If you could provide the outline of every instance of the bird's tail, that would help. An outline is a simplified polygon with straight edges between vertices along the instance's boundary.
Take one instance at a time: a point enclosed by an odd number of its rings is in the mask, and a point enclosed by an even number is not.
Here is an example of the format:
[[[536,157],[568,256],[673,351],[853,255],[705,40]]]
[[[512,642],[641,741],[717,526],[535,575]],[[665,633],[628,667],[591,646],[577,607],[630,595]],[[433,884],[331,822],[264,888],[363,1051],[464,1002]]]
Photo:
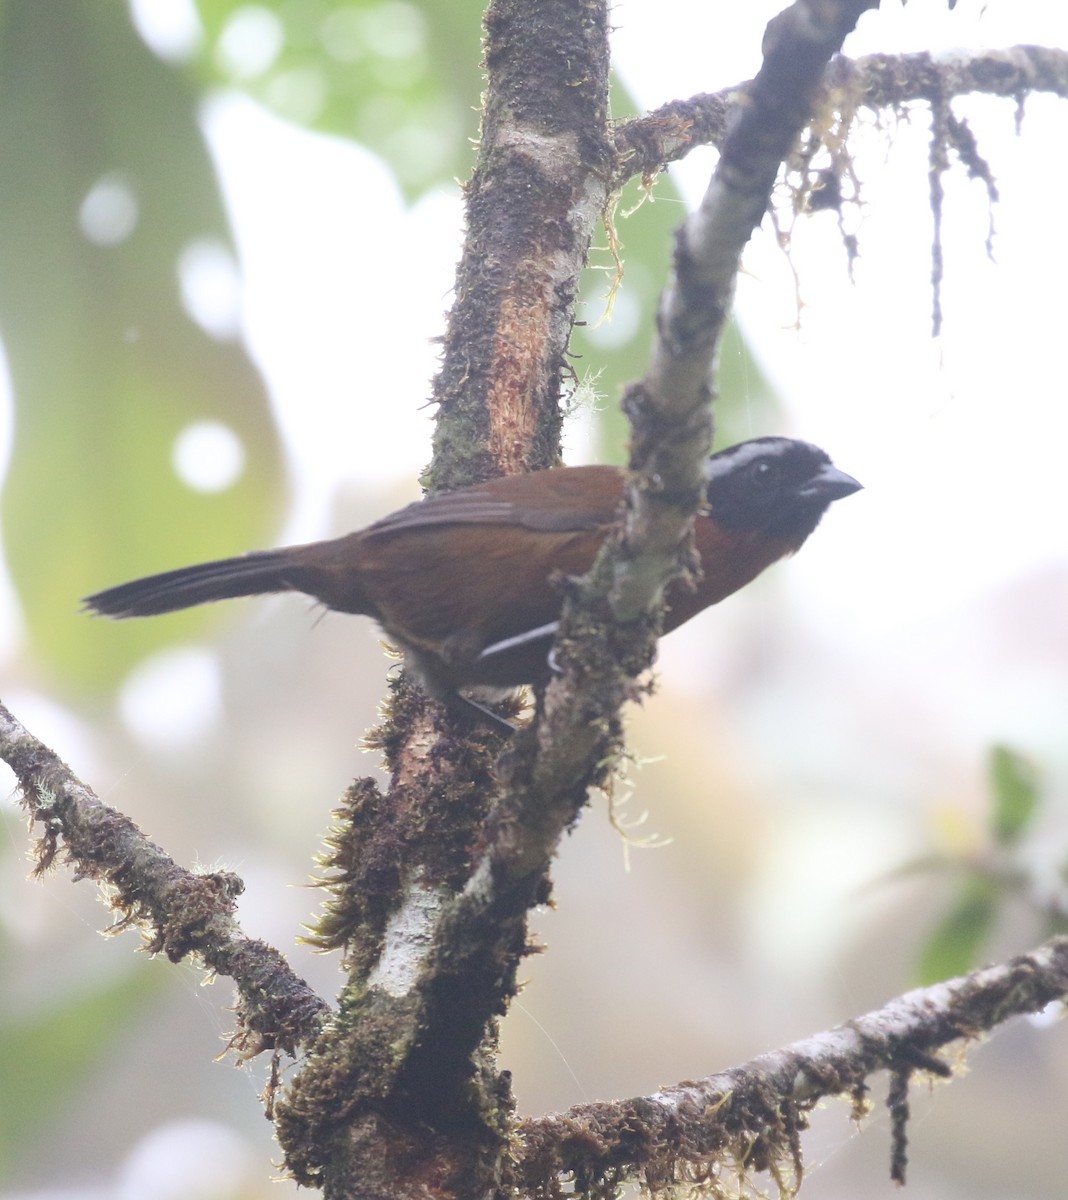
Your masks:
[[[162,614],[214,601],[242,596],[302,590],[299,565],[293,563],[291,551],[273,550],[199,564],[142,578],[98,592],[85,598],[82,605],[86,611],[118,619]]]

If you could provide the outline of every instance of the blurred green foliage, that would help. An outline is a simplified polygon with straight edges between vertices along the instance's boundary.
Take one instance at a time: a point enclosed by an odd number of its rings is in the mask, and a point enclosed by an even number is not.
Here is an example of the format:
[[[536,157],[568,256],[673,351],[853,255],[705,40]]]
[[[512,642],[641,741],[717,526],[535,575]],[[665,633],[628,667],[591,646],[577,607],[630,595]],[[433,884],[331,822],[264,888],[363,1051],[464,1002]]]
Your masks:
[[[63,677],[83,684],[110,685],[145,651],[172,639],[178,629],[143,623],[118,633],[101,622],[99,636],[87,639],[77,607],[78,593],[190,556],[204,556],[260,541],[278,513],[282,496],[280,448],[261,379],[236,339],[210,336],[183,308],[178,285],[179,263],[191,253],[225,261],[231,244],[228,224],[197,121],[197,96],[182,73],[155,57],[133,30],[125,6],[74,0],[11,0],[4,8],[0,54],[0,324],[15,394],[15,440],[2,500],[4,546],[36,657]],[[244,470],[234,486],[215,492],[194,491],[180,480],[171,463],[176,437],[196,421],[219,421],[235,433],[244,450]]]
[[[198,60],[203,79],[241,88],[278,115],[315,130],[353,138],[385,159],[408,198],[468,177],[473,166],[481,88],[480,47],[483,0],[466,0],[446,7],[428,0],[272,0],[252,6],[243,0],[200,0],[199,9],[208,36]],[[600,458],[621,463],[626,457],[627,424],[617,404],[622,387],[643,373],[653,336],[656,303],[671,259],[674,232],[685,216],[679,195],[664,173],[648,191],[636,180],[625,188],[611,217],[619,258],[614,256],[606,233],[594,246],[581,295],[582,323],[576,329],[572,344],[575,379],[599,397]],[[754,426],[771,432],[775,403],[770,387],[733,326],[721,354],[719,425],[723,444],[749,435]],[[621,121],[640,112],[623,83],[615,76],[611,96],[613,117]]]
[[[1031,762],[1004,746],[995,746],[990,753],[989,774],[993,801],[992,830],[996,841],[1002,846],[1011,846],[1018,842],[1036,816],[1039,805],[1039,796],[1036,770]]]
[[[24,1154],[39,1152],[39,1135],[76,1090],[90,1076],[95,1066],[112,1054],[117,1043],[128,1037],[130,1026],[170,976],[161,966],[127,958],[125,968],[112,972],[100,983],[72,990],[59,990],[53,1000],[47,1000],[27,1010],[13,1003],[8,996],[0,1009],[0,1060],[3,1064],[3,1085],[0,1089],[0,1182],[22,1163]],[[0,943],[0,974],[9,977],[3,966],[8,948]]]
[[[966,871],[952,905],[927,936],[921,948],[917,969],[918,982],[922,985],[931,984],[966,973],[981,963],[983,952],[995,928],[1004,892],[997,880],[971,871]]]
[[[978,854],[929,856],[909,869],[950,873],[958,880],[948,909],[925,938],[919,954],[917,972],[920,983],[927,984],[960,975],[981,964],[1008,904],[1019,901],[1037,915],[1036,939],[1068,929],[1064,914],[1065,896],[1043,895],[1044,886],[1036,877],[1034,858],[1024,840],[1041,811],[1042,799],[1034,764],[1008,746],[994,745],[989,752],[987,773],[990,798],[985,846]]]
[[[477,0],[455,0],[448,4],[391,0],[265,0],[251,5],[245,0],[200,0],[198,7],[207,38],[196,65],[204,82],[239,88],[279,116],[302,126],[355,140],[383,158],[410,200],[434,187],[468,175],[473,163],[480,91],[481,21],[484,4]]]

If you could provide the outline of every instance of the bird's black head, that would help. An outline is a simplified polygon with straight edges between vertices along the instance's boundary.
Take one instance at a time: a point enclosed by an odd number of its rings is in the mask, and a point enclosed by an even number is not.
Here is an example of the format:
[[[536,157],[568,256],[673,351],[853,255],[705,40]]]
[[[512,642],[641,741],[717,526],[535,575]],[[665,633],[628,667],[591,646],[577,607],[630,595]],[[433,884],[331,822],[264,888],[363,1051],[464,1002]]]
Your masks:
[[[835,467],[826,453],[812,444],[782,437],[764,437],[746,441],[717,452],[706,461],[707,498],[713,519],[725,530],[736,533],[762,533],[789,540],[798,548],[816,527],[831,502],[860,490],[863,485]]]

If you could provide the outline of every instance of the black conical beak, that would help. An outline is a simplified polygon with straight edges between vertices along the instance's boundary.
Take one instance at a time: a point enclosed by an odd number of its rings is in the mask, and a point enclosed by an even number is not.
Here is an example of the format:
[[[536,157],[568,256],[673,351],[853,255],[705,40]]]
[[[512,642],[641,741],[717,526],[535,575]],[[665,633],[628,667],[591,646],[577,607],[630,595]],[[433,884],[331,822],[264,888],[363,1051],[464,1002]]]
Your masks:
[[[828,503],[847,496],[863,489],[863,485],[854,478],[839,469],[827,462],[800,491],[801,498],[818,498]]]

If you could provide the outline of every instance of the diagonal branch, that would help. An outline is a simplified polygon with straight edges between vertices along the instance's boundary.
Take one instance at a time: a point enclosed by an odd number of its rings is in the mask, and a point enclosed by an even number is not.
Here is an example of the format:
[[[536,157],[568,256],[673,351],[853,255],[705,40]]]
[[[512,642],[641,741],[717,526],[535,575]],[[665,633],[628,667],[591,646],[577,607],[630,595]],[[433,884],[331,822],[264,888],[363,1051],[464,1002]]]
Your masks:
[[[638,404],[632,395],[637,460],[644,476],[622,548],[615,558],[603,555],[584,585],[588,603],[569,605],[555,651],[561,674],[547,690],[540,720],[498,764],[503,794],[486,827],[484,851],[465,889],[438,930],[436,967],[443,969],[441,990],[463,1002],[464,1029],[488,1021],[513,992],[517,956],[524,944],[525,910],[548,896],[548,871],[560,838],[579,816],[590,784],[604,782],[619,750],[619,705],[636,691],[633,678],[651,662],[654,625],[643,619],[677,564],[679,544],[700,498],[701,463],[709,445],[709,377],[742,248],[762,216],[781,161],[810,114],[812,99],[827,61],[868,1],[846,0],[836,4],[797,3],[773,24],[763,67],[727,143],[704,205],[680,237],[676,276],[663,303],[658,347]],[[455,1033],[455,1024],[437,1023],[422,1035],[424,1045]],[[613,591],[614,616],[606,598]]]
[[[700,206],[677,234],[673,274],[661,298],[654,351],[645,378],[627,390],[623,402],[633,429],[626,524],[616,552],[610,603],[616,619],[630,622],[656,605],[668,581],[679,571],[680,552],[703,496],[702,463],[712,440],[712,368],[730,308],[742,250],[763,219],[779,169],[814,110],[826,67],[864,10],[872,6],[870,0],[800,0],[770,22],[764,38],[764,62],[732,117],[715,171]]]
[[[633,403],[646,488],[660,471],[658,501],[669,520],[647,520],[641,500],[617,567],[604,555],[585,584],[592,603],[571,605],[555,650],[561,673],[547,691],[539,722],[519,737],[497,766],[501,798],[484,826],[481,851],[462,893],[453,900],[435,904],[432,927],[420,915],[418,941],[404,933],[407,950],[419,957],[419,969],[392,1008],[409,1013],[403,1029],[418,1021],[418,1037],[392,1036],[389,1091],[418,1106],[431,1128],[461,1111],[456,1086],[470,1077],[470,1056],[514,992],[517,963],[525,949],[526,910],[549,897],[549,868],[562,834],[578,817],[591,784],[605,781],[619,748],[619,705],[635,691],[634,677],[650,663],[654,624],[640,615],[652,605],[676,564],[680,542],[700,496],[700,465],[708,446],[710,423],[708,378],[742,247],[760,220],[781,161],[811,113],[812,99],[826,63],[867,2],[838,4],[795,4],[773,28],[764,65],[725,149],[704,209],[680,238],[677,273],[662,310],[661,344],[646,382],[647,406],[659,409],[654,423]],[[318,1120],[303,1087],[292,1090],[284,1113],[293,1120],[292,1141]],[[366,1028],[376,1033],[384,1005],[379,988],[371,996],[359,992],[360,1013],[373,1015]],[[606,602],[614,586],[624,592],[620,624]],[[665,440],[672,449],[659,457],[653,446]],[[642,557],[656,560],[651,573]]]
[[[23,802],[32,820],[44,826],[36,853],[36,875],[50,869],[58,855],[74,866],[76,879],[92,878],[106,887],[112,909],[120,916],[114,930],[138,925],[151,953],[165,953],[173,963],[195,953],[211,972],[233,978],[238,990],[237,1030],[230,1043],[244,1059],[271,1048],[293,1053],[317,1035],[327,1014],[327,1005],[295,974],[276,949],[243,934],[234,916],[234,902],[245,886],[236,874],[226,871],[198,874],[183,869],[146,837],[128,817],[104,804],[53,751],[28,732],[0,703],[0,756],[16,774]]]
[[[800,1173],[799,1137],[806,1124],[806,1114],[822,1098],[851,1093],[855,1107],[864,1108],[868,1076],[881,1069],[893,1072],[892,1094],[903,1104],[909,1075],[918,1070],[948,1077],[951,1068],[934,1053],[958,1039],[973,1040],[1017,1015],[1035,1013],[1068,995],[1068,939],[1060,936],[1008,962],[909,993],[840,1026],[760,1056],[739,1067],[646,1096],[618,1102],[582,1105],[561,1114],[522,1122],[515,1184],[545,1198],[563,1195],[559,1177],[572,1174],[581,1188],[595,1195],[600,1181],[639,1178],[650,1186],[673,1179],[680,1163],[712,1176],[723,1164],[736,1170],[767,1170],[780,1177],[787,1172]],[[893,1160],[904,1172],[904,1129],[896,1130]]]

